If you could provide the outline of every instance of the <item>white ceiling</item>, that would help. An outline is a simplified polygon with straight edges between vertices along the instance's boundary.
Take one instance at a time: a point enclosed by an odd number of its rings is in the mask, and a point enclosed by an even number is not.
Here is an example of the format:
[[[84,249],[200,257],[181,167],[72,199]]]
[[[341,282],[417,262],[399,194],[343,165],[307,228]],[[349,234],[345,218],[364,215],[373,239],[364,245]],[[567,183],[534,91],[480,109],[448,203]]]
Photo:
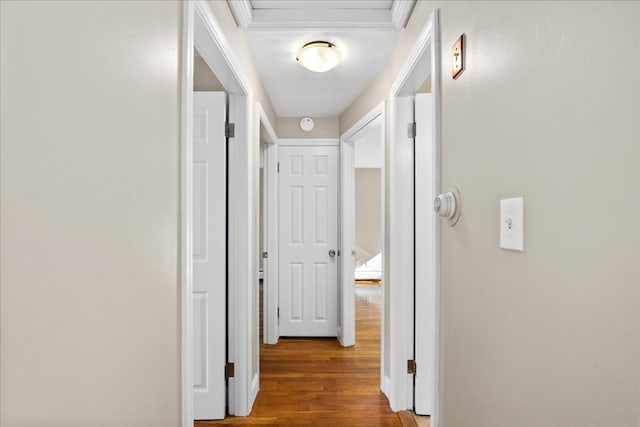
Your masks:
[[[389,61],[401,30],[404,26],[413,7],[414,0],[227,0],[240,28],[244,30],[248,44],[265,88],[279,117],[329,117],[341,114],[373,80]],[[316,40],[324,40],[334,43],[343,55],[343,62],[331,71],[324,73],[314,73],[304,68],[295,61],[296,52],[303,44]]]

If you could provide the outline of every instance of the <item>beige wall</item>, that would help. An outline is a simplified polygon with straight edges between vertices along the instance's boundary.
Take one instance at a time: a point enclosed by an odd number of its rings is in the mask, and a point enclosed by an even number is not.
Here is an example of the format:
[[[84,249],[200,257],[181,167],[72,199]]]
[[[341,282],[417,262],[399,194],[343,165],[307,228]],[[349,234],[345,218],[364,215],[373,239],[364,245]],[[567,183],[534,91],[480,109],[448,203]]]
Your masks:
[[[254,62],[252,58],[245,38],[242,32],[237,26],[226,1],[218,0],[208,0],[208,3],[225,35],[227,40],[231,47],[234,54],[241,65],[243,70],[250,81],[253,89],[254,102],[260,102],[272,125],[276,128],[276,121],[277,117],[270,100],[262,84]]]
[[[339,117],[339,133],[342,135],[353,126],[363,117],[378,105],[379,103],[388,99],[388,93],[392,82],[390,69],[392,64],[389,64],[384,68],[371,84],[365,90]],[[394,55],[395,61],[398,61],[397,55]],[[400,40],[404,40],[403,36]]]
[[[442,122],[442,187],[459,186],[462,195],[463,215],[457,227],[443,226],[441,248],[441,411],[443,427],[596,426],[638,427],[640,423],[640,182],[640,65],[640,2],[425,2],[419,2],[387,72],[340,117],[342,132],[388,95],[389,85],[434,6],[439,8],[443,51]],[[525,197],[525,253],[516,253],[498,249],[498,200],[514,196]],[[450,79],[449,49],[461,32],[467,36],[467,69],[457,81]]]
[[[288,118],[278,118],[277,125],[277,133],[279,138],[339,138],[339,121],[338,117],[323,117],[313,118],[314,122],[314,127],[310,132],[303,131],[300,127],[300,123],[301,117],[297,118]]]
[[[468,35],[468,68],[459,81],[443,78],[443,184],[460,186],[465,210],[459,228],[442,230],[442,269],[444,314],[443,354],[445,358],[443,407],[446,425],[466,425],[476,417],[471,414],[499,402],[503,411],[485,415],[477,425],[508,426],[557,425],[640,426],[638,410],[640,366],[639,330],[640,251],[632,236],[640,227],[640,207],[637,196],[640,184],[637,161],[640,69],[637,55],[625,62],[631,68],[623,74],[614,66],[628,49],[620,40],[638,45],[639,34],[638,4],[582,3],[510,4],[495,9],[455,4],[443,10],[443,44],[449,47],[461,31]],[[525,253],[519,254],[498,250],[498,199],[518,195],[525,196]],[[482,368],[468,369],[471,353]],[[604,200],[616,205],[616,213],[612,215]],[[463,404],[470,413],[455,410]],[[456,120],[464,120],[465,127],[456,126]]]
[[[356,198],[355,202],[356,218],[356,244],[358,253],[357,260],[361,264],[381,252],[381,168],[355,168],[355,178]]]
[[[209,67],[202,57],[198,55],[194,55],[194,91],[224,91],[224,87]]]
[[[1,251],[1,327],[0,424],[4,426],[177,426],[180,418],[180,352],[178,266],[179,228],[180,54],[182,5],[176,2],[1,2],[1,10]]]

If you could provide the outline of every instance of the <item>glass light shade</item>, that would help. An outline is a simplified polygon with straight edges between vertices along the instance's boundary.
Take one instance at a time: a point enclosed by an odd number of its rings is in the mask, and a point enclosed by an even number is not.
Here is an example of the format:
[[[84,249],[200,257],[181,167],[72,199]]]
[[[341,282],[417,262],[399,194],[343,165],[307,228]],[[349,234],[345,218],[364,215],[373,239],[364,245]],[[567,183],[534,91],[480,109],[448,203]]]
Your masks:
[[[296,59],[301,65],[310,70],[316,72],[325,72],[330,70],[339,64],[341,60],[341,56],[335,45],[329,42],[323,41],[315,41],[306,44],[299,50]]]

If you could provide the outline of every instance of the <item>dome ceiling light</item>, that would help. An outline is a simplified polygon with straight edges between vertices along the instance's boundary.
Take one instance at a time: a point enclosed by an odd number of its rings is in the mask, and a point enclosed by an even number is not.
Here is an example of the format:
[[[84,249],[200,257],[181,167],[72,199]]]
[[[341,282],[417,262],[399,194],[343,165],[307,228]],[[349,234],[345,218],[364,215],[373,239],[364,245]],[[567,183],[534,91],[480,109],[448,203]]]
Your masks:
[[[341,62],[341,57],[340,53],[335,45],[326,41],[314,41],[308,43],[301,47],[297,54],[296,59],[298,62],[306,68],[314,72],[325,72],[331,70]]]

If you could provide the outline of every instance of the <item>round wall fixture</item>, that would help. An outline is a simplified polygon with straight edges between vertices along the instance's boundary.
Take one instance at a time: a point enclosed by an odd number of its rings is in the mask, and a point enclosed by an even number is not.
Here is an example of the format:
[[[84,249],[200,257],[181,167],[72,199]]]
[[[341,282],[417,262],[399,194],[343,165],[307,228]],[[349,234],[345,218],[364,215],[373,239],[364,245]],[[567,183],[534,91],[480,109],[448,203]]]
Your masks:
[[[310,132],[314,127],[314,122],[312,118],[308,117],[305,117],[301,119],[300,123],[300,127],[303,131],[308,132]]]
[[[434,200],[434,211],[440,216],[447,219],[450,226],[454,226],[459,220],[461,211],[461,200],[459,190],[454,186],[450,192],[449,192],[438,195]]]

